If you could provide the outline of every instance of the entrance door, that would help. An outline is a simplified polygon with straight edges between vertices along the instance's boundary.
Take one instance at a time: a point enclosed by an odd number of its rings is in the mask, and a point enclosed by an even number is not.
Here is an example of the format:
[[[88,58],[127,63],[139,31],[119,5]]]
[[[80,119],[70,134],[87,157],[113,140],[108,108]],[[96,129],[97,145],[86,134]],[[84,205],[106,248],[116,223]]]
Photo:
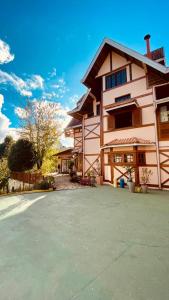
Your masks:
[[[68,173],[68,160],[64,159],[62,161],[62,171],[61,169],[62,173]]]

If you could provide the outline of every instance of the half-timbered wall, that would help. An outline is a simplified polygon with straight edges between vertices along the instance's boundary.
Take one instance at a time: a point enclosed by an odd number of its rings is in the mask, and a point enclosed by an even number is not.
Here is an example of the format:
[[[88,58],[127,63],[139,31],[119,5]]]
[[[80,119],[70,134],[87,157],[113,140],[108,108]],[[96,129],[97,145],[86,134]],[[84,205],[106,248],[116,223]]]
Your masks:
[[[85,114],[83,121],[83,133],[75,128],[74,133],[74,148],[78,150],[83,148],[84,153],[83,157],[84,159],[83,164],[84,170],[83,174],[86,176],[89,170],[93,170],[97,174],[96,168],[98,159],[100,160],[102,156],[101,146],[111,142],[113,139],[118,139],[135,137],[148,140],[155,144],[150,146],[141,146],[137,147],[137,151],[141,151],[145,152],[145,166],[152,170],[153,174],[150,179],[150,185],[153,187],[158,187],[160,175],[161,175],[162,188],[169,188],[169,141],[159,141],[160,155],[160,174],[158,174],[157,158],[156,145],[155,147],[156,139],[155,116],[153,101],[153,92],[152,83],[160,83],[160,79],[157,75],[152,75],[149,70],[144,66],[138,65],[124,57],[112,51],[109,53],[97,74],[96,78],[98,77],[102,78],[102,97],[101,102],[102,106],[101,119],[100,116],[96,116],[96,98],[93,102],[93,109],[94,117],[89,118]],[[106,108],[107,105],[111,105],[115,102],[115,98],[123,96],[128,94],[132,95],[131,98],[136,99],[141,111],[141,124],[134,124],[133,128],[109,129],[108,124],[108,118],[109,114]],[[120,147],[118,148],[104,149],[102,167],[103,165],[103,170],[104,180],[111,182],[115,179],[119,180],[123,176],[127,182],[127,175],[123,165],[116,166],[109,161],[110,152],[116,151],[135,151],[133,147]],[[126,67],[127,77],[127,82],[121,86],[117,86],[108,90],[105,89],[105,77],[115,71],[118,71]],[[143,166],[138,166],[136,173],[138,174],[133,173],[134,180],[137,179],[141,182],[142,170]]]
[[[160,150],[159,148],[160,156],[160,164],[161,178],[161,182],[162,188],[169,188],[169,141],[164,141],[166,142],[160,142]]]
[[[100,159],[100,116],[94,116],[96,117],[89,118],[85,118],[84,121],[84,174],[87,175],[87,174],[90,170],[94,170],[94,171],[97,175],[97,160]]]
[[[113,52],[109,54],[103,65],[99,71],[98,76],[102,75],[102,81],[103,91],[102,95],[103,103],[103,144],[109,143],[114,139],[118,139],[135,137],[149,140],[155,143],[155,123],[154,116],[153,97],[153,93],[152,88],[149,87],[147,83],[147,77],[146,70],[123,57]],[[138,104],[141,108],[141,125],[133,128],[118,129],[114,130],[109,130],[108,125],[108,118],[109,114],[106,110],[106,106],[114,103],[116,98],[127,94],[131,94],[131,98],[135,98]],[[106,90],[105,89],[105,77],[109,72],[119,70],[125,66],[127,73],[127,83],[121,86]],[[146,163],[148,168],[152,170],[153,174],[150,180],[150,184],[153,186],[158,186],[157,164],[156,151],[155,145],[153,148],[144,147],[146,158]],[[105,153],[106,149],[104,152],[104,179],[113,182],[113,178],[120,179],[122,175],[127,180],[125,172],[124,166],[113,167],[108,160],[108,153]],[[141,177],[142,167],[139,167],[138,171],[139,181],[141,181]],[[162,170],[164,179],[168,172]],[[125,151],[123,147],[118,150]],[[114,151],[118,151],[117,147]],[[127,151],[130,149],[128,147]],[[134,173],[133,176],[135,178]]]
[[[82,152],[82,129],[81,127],[79,128],[74,129],[74,150],[78,152]]]

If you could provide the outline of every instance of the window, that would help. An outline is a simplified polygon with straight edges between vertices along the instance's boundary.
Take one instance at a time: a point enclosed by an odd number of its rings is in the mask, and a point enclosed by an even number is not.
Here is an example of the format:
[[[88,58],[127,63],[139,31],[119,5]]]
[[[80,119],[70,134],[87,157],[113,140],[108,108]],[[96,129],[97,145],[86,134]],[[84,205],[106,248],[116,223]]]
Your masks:
[[[119,153],[115,152],[117,153],[113,153],[112,160],[112,161],[114,164],[125,165],[135,164],[136,162],[136,157],[135,153],[129,153],[131,152],[124,153],[126,152],[121,153],[121,152]]]
[[[100,114],[100,103],[98,104],[96,104],[96,115],[99,116]]]
[[[127,154],[124,154],[124,162],[127,163],[132,163],[134,161],[133,154],[129,154],[131,153]]]
[[[127,127],[131,127],[132,125],[132,111],[128,111],[130,112],[126,112],[120,113],[115,115],[115,129],[123,128]]]
[[[137,153],[137,160],[139,165],[145,165],[146,163],[145,153],[144,152],[141,152]]]
[[[123,156],[120,154],[114,154],[113,162],[118,163],[124,162],[123,161]]]
[[[122,69],[124,70],[121,70],[105,77],[106,85],[106,90],[112,88],[116,87],[123,84],[127,82],[127,74],[126,69]]]
[[[169,105],[163,105],[165,106],[161,106],[160,109],[160,121],[161,123],[168,122],[169,122]]]
[[[169,103],[167,103],[163,104],[163,105],[159,107],[158,112],[158,119],[159,119],[158,123],[158,127],[159,139],[162,140],[168,140],[169,138]]]
[[[131,98],[131,94],[128,94],[118,97],[115,98],[115,102],[120,102]]]

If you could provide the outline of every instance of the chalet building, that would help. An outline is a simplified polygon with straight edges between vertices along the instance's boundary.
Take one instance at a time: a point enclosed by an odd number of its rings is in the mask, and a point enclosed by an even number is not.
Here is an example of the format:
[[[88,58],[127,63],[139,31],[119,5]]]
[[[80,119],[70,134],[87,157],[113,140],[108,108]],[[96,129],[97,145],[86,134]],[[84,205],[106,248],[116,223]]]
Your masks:
[[[164,48],[157,49],[153,51],[150,50],[150,35],[145,36],[147,53],[143,55],[135,51],[109,39],[104,39],[101,45],[83,77],[82,82],[88,89],[85,95],[77,102],[77,106],[68,114],[73,118],[65,130],[66,136],[74,136],[74,148],[73,150],[76,161],[77,170],[83,172],[83,176],[86,176],[89,170],[93,170],[97,174],[98,171],[96,166],[100,160],[101,172],[105,181],[112,183],[116,180],[119,181],[122,176],[127,181],[127,174],[124,166],[128,165],[133,166],[134,171],[133,176],[136,184],[141,183],[141,172],[143,167],[151,169],[153,173],[150,180],[150,186],[161,188],[169,188],[169,69],[165,64]]]
[[[67,148],[60,150],[58,153],[53,155],[54,156],[58,158],[58,160],[56,168],[57,169],[59,173],[68,174],[69,172],[69,163],[72,159],[73,158],[72,154],[73,148]]]

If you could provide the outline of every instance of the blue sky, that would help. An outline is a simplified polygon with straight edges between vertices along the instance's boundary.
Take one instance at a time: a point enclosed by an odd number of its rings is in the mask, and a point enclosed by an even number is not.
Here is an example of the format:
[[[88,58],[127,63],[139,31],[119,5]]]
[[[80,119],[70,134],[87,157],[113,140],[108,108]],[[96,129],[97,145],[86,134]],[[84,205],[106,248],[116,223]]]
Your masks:
[[[104,37],[108,37],[136,50],[142,53],[145,53],[145,44],[143,38],[146,33],[151,33],[151,48],[153,49],[161,46],[165,47],[167,60],[169,63],[169,30],[168,21],[169,1],[161,1],[159,7],[159,1],[112,1],[90,0],[83,1],[77,0],[63,1],[51,0],[45,1],[41,0],[31,1],[1,0],[0,7],[0,51],[4,51],[5,56],[9,51],[10,55],[4,63],[4,55],[0,64],[0,139],[9,131],[8,128],[14,128],[19,126],[17,112],[17,107],[24,107],[26,99],[42,98],[52,101],[59,102],[63,111],[72,107],[74,102],[85,90],[80,81],[96,51]]]

